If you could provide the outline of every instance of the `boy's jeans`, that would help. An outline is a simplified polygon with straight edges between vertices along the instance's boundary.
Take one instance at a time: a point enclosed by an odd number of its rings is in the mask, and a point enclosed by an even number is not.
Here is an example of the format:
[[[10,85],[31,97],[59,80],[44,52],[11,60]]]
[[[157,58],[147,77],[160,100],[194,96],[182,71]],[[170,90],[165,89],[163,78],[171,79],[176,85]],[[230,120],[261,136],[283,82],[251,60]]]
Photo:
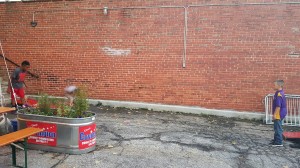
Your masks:
[[[282,124],[282,120],[274,120],[274,132],[275,130],[274,137],[274,143],[277,144],[282,144],[283,138],[282,134],[283,134]]]

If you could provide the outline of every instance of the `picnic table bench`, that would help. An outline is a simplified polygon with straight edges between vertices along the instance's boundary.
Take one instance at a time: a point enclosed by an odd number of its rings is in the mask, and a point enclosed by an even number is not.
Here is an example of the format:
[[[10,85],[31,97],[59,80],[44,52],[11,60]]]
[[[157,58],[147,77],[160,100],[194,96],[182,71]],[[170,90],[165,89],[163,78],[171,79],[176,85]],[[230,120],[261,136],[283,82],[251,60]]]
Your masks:
[[[12,150],[12,160],[13,166],[17,167],[21,167],[16,164],[16,147],[21,148],[23,151],[24,149],[25,157],[25,164],[24,168],[27,168],[27,141],[28,137],[40,132],[43,131],[42,129],[38,128],[29,127],[15,132],[14,132],[1,136],[0,137],[0,147],[11,144],[10,145]],[[19,143],[23,145],[23,148],[20,146],[14,143]]]

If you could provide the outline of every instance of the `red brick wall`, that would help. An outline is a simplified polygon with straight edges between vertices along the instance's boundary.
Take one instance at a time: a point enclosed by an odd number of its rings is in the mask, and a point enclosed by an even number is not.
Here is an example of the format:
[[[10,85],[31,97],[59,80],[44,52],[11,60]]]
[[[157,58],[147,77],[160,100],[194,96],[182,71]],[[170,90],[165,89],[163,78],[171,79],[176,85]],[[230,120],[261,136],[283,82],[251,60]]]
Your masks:
[[[19,63],[25,59],[32,63],[32,69],[42,77],[38,80],[28,77],[29,93],[45,92],[55,95],[62,95],[64,87],[69,84],[83,85],[89,88],[90,98],[113,100],[137,101],[181,105],[188,105],[219,109],[230,109],[250,111],[263,111],[263,106],[261,102],[265,95],[272,92],[272,82],[277,79],[284,79],[286,83],[286,93],[300,94],[300,58],[288,54],[300,52],[300,4],[232,6],[190,7],[188,17],[188,31],[186,68],[182,68],[183,52],[184,10],[180,8],[160,9],[140,9],[110,10],[106,17],[101,10],[73,10],[77,8],[90,8],[138,6],[173,5],[206,4],[223,4],[253,2],[267,2],[262,0],[252,1],[221,1],[172,0],[150,1],[146,0],[134,1],[91,0],[89,1],[68,1],[0,4],[0,23],[1,28],[0,37],[7,57]],[[34,19],[39,23],[35,28],[31,27],[32,13],[37,10],[49,10],[52,9],[64,9],[64,11],[37,12]]]

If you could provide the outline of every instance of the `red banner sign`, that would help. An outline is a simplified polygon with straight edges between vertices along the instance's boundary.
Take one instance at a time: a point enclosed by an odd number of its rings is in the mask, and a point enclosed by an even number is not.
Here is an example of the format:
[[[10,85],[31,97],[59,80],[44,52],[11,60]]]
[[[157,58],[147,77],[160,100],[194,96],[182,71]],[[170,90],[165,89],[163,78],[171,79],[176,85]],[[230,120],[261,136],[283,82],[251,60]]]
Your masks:
[[[56,124],[43,123],[39,122],[33,122],[30,121],[26,122],[27,127],[33,127],[42,129],[45,130],[41,132],[29,137],[28,139],[28,143],[35,144],[39,144],[49,146],[56,146],[57,142],[57,129]]]
[[[93,125],[83,126],[79,127],[79,149],[85,149],[95,145],[96,143],[96,124],[91,124]]]

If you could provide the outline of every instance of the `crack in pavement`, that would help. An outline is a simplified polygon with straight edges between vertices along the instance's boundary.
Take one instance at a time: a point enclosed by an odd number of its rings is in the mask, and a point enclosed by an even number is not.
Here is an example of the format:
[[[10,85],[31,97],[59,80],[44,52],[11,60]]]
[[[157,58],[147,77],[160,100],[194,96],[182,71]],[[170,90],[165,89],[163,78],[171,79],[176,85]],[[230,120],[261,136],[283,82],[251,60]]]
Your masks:
[[[96,145],[96,147],[94,151],[99,151],[103,149],[108,149],[117,147],[121,146],[122,141],[124,141],[124,138],[120,135],[109,129],[108,128],[107,126],[103,125],[97,125],[97,128],[99,128],[103,130],[103,132],[107,132],[112,134],[116,137],[118,138],[111,138],[111,140],[116,141],[118,142],[114,144],[113,143],[113,147],[110,147],[110,145],[106,145],[102,146]],[[91,152],[93,152],[92,150]]]
[[[239,153],[238,160],[238,168],[244,168],[249,167],[249,166],[246,161],[247,161],[247,159],[249,155],[249,151],[252,150],[250,147],[246,150],[244,152],[242,148],[241,150],[237,145],[232,145],[234,148],[238,150],[240,154]]]
[[[125,149],[121,144],[122,149],[120,153],[119,152],[118,156],[121,156],[123,153]]]
[[[57,163],[50,167],[53,168],[54,168],[63,163],[69,156],[69,154],[64,154],[64,157],[57,162]]]
[[[247,160],[250,153],[249,152],[254,149],[250,148],[252,147],[246,146],[249,148],[247,149],[242,149],[238,146],[236,144],[232,144],[233,147],[240,152],[239,156],[238,157],[238,168],[240,168],[251,167],[251,166],[247,164]],[[246,137],[247,140],[251,142],[250,143],[254,144],[252,143],[254,143],[252,137],[249,135],[245,133]]]
[[[218,150],[214,147],[200,144],[192,144],[184,143],[176,141],[165,141],[161,140],[160,142],[165,143],[178,144],[176,145],[183,146],[193,148],[194,148],[204,151],[208,152]]]
[[[260,157],[259,157],[261,161],[262,165],[262,167],[265,167],[265,163],[260,154]]]
[[[103,125],[97,125],[97,128],[99,128],[103,130],[104,132],[108,132],[112,134],[118,138],[119,139],[123,140],[124,138],[120,135],[116,133],[113,131],[109,130],[107,126]]]
[[[171,123],[173,124],[184,125],[192,127],[200,128],[204,128],[208,126],[210,124],[202,124],[196,123],[192,123],[188,121],[181,121],[166,119],[164,119],[156,117],[154,119],[160,120],[162,123],[163,124],[171,124]]]
[[[122,142],[125,141],[139,140],[141,140],[153,138],[152,136],[150,137],[135,137],[131,138],[121,139]],[[111,138],[111,140],[116,141],[120,141],[120,139],[115,138]]]
[[[297,161],[296,161],[291,158],[289,158],[289,156],[282,155],[282,157],[286,159],[287,160],[288,160],[292,163],[297,165]],[[298,165],[299,165],[299,164],[298,163]]]

